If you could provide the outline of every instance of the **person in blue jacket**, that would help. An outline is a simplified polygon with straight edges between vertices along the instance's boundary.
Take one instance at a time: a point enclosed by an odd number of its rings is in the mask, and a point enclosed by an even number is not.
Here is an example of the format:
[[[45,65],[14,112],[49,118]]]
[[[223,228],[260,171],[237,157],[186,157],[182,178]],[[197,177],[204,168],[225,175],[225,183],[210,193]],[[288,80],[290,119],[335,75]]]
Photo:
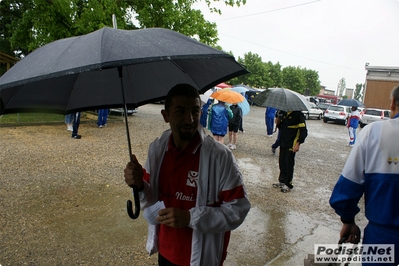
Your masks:
[[[210,105],[211,105],[212,102],[209,98],[206,103],[202,106],[201,111],[202,109],[202,113],[200,119],[200,124],[205,128],[207,127],[207,123],[208,111]]]
[[[365,213],[368,223],[365,229],[362,244],[373,245],[394,244],[394,263],[385,265],[399,265],[399,209],[397,205],[399,201],[399,143],[398,139],[399,133],[399,85],[393,89],[390,103],[391,119],[372,123],[363,129],[359,134],[358,139],[351,152],[340,176],[332,192],[330,199],[330,205],[341,218],[343,224],[340,233],[340,238],[343,242],[360,243],[360,230],[355,221],[355,217],[360,210],[357,203],[364,195]],[[378,265],[371,263],[365,264],[366,265]]]
[[[230,108],[228,108],[224,102],[220,101],[218,103],[213,105],[209,113],[208,122],[208,128],[211,132],[213,135],[214,139],[223,144],[224,144],[224,137],[227,133],[229,120],[233,117],[233,114]]]
[[[275,119],[276,109],[271,107],[267,107],[265,113],[265,119],[266,129],[267,133],[266,133],[268,137],[272,137],[274,129],[274,123]]]
[[[356,131],[358,127],[360,118],[360,112],[359,112],[357,107],[353,106],[351,109],[352,112],[351,113],[348,119],[348,123],[347,124],[350,140],[348,146],[353,147],[354,143],[355,145],[356,137]]]

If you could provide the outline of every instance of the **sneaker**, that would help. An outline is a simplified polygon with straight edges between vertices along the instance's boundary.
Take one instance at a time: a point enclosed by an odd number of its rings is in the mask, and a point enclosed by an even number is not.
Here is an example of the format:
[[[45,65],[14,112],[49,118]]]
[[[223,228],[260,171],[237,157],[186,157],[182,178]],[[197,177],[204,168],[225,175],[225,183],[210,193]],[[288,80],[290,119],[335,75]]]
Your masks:
[[[236,145],[231,145],[230,148],[231,150],[235,150],[236,149]]]
[[[281,188],[286,184],[282,183],[274,183],[273,186],[275,188]]]
[[[67,129],[67,131],[73,131],[73,127],[72,126],[68,126]]]
[[[74,135],[76,136],[72,136],[72,138],[77,139],[81,139],[81,135]]]
[[[103,128],[103,125],[100,125],[97,127],[102,128]]]
[[[282,188],[281,187],[281,192],[286,193],[290,192],[291,189],[286,185],[284,184]]]
[[[232,146],[232,144],[230,143],[226,146],[229,148],[233,147]]]
[[[272,152],[274,156],[276,153],[276,148],[272,148]]]

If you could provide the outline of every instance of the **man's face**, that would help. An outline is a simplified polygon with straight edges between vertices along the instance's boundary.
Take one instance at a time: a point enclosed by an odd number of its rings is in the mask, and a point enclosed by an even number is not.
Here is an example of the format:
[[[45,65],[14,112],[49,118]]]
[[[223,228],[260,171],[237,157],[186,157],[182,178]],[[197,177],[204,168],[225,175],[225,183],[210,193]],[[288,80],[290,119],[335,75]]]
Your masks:
[[[190,141],[196,132],[198,127],[201,114],[201,104],[199,98],[195,98],[184,96],[177,96],[172,99],[172,104],[169,110],[170,111],[162,110],[162,114],[166,123],[167,121],[169,124],[175,139],[175,141],[177,136],[180,141]]]

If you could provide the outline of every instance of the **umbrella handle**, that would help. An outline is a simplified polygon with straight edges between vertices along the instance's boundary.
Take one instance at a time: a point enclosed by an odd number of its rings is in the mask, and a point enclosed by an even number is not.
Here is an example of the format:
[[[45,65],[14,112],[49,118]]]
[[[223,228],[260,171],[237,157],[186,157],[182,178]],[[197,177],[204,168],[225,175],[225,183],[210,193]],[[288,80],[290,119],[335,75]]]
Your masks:
[[[123,82],[123,71],[121,65],[118,69],[119,77],[121,82],[122,96],[124,112],[124,119],[125,123],[129,155],[130,161],[132,161],[133,154],[132,154],[130,137],[127,117],[128,115],[124,89]],[[127,210],[128,214],[131,219],[136,219],[139,217],[140,211],[140,207],[139,194],[138,187],[134,185],[135,186],[132,186],[133,190],[133,194],[135,203],[135,212],[133,212],[132,200],[127,200]]]
[[[128,200],[127,203],[127,212],[130,218],[132,219],[136,219],[139,217],[140,211],[140,203],[139,198],[138,187],[137,186],[133,186],[133,193],[135,204],[135,212],[133,212],[133,205],[131,200]]]

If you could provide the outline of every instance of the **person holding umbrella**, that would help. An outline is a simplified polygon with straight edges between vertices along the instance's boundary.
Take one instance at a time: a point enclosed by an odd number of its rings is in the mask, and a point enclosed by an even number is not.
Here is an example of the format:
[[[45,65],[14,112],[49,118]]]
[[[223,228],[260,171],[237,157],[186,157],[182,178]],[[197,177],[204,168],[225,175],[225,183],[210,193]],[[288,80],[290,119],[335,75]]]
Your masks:
[[[229,131],[229,142],[228,147],[232,150],[236,150],[237,134],[240,126],[242,122],[243,115],[241,107],[237,104],[234,104],[230,106],[231,111],[232,109],[233,116],[229,121],[228,125]]]
[[[349,143],[347,146],[351,147],[355,144],[356,138],[356,130],[357,130],[360,118],[360,112],[359,112],[357,107],[356,106],[352,106],[351,109],[352,111],[349,117],[348,116],[348,121],[347,125],[350,139]]]
[[[225,260],[230,231],[238,227],[244,220],[251,207],[238,165],[232,153],[225,147],[206,134],[199,122],[201,114],[201,102],[197,89],[187,84],[180,84],[173,87],[166,96],[165,103],[165,109],[161,111],[164,121],[170,125],[170,129],[166,131],[150,145],[146,163],[144,169],[134,154],[124,170],[125,181],[130,187],[137,186],[140,194],[140,203],[146,218],[146,213],[162,201],[165,206],[156,211],[156,219],[148,225],[147,251],[151,254],[158,252],[158,265],[222,265]]]
[[[305,121],[305,117],[301,111],[291,111],[287,112],[283,111],[280,111],[280,141],[279,164],[280,173],[279,176],[279,183],[272,184],[274,188],[280,188],[281,192],[285,193],[289,192],[293,187],[292,183],[294,170],[295,160],[295,154],[299,151],[301,143],[304,143],[305,139],[307,136],[307,129]]]

